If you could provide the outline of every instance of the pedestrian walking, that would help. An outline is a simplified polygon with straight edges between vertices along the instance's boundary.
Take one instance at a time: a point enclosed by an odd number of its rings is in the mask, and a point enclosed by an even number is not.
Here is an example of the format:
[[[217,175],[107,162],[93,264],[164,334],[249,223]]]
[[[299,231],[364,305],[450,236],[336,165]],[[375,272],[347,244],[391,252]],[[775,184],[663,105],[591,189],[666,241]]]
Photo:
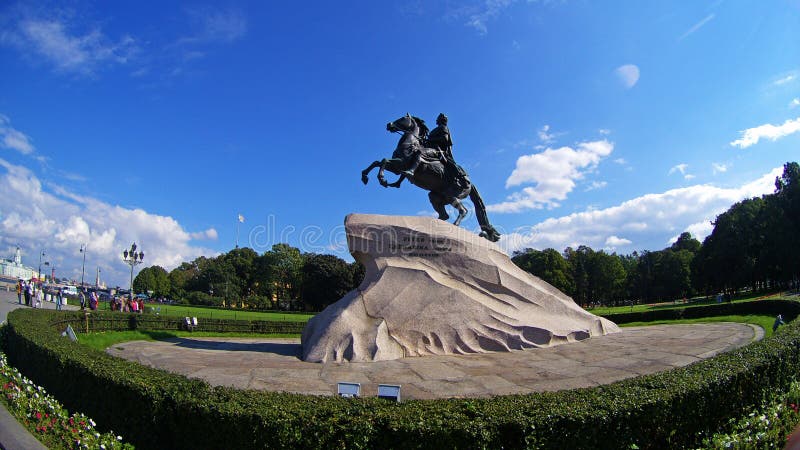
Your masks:
[[[63,294],[62,289],[58,289],[56,296],[56,310],[62,310],[63,300]]]
[[[16,286],[16,290],[18,297],[18,303],[22,305],[22,297],[24,285],[23,284],[23,280],[19,279],[17,284]]]
[[[28,281],[25,285],[24,295],[25,299],[25,305],[30,307],[31,303],[31,299],[33,290],[32,286],[32,282]]]
[[[43,290],[41,286],[37,291],[36,293],[35,300],[33,307],[36,308],[41,308],[43,299]]]

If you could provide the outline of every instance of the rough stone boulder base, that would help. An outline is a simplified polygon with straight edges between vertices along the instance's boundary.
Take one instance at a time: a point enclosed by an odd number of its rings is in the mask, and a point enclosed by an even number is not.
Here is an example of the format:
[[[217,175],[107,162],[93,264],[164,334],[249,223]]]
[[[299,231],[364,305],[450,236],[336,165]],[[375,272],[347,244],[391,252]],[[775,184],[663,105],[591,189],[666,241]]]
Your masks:
[[[361,285],[311,319],[302,333],[302,357],[308,362],[388,360],[411,356],[461,354],[517,350],[561,344],[619,331],[614,323],[586,312],[560,291],[542,280],[518,268],[498,246],[464,229],[438,219],[415,217],[350,214],[345,219],[348,246],[355,259],[366,266],[366,275]]]

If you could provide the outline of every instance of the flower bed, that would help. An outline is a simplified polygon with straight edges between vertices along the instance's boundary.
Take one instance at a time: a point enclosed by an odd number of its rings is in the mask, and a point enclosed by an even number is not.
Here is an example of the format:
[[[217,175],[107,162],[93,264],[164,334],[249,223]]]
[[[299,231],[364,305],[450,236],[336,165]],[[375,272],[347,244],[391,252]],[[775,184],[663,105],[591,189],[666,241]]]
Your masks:
[[[0,354],[0,399],[8,411],[33,434],[50,449],[77,449],[81,448],[102,449],[130,449],[132,445],[122,442],[122,437],[111,432],[101,433],[95,429],[95,422],[83,414],[77,413],[70,415],[66,409],[41,386],[37,386],[30,380],[21,375],[18,370],[9,365],[5,354]]]

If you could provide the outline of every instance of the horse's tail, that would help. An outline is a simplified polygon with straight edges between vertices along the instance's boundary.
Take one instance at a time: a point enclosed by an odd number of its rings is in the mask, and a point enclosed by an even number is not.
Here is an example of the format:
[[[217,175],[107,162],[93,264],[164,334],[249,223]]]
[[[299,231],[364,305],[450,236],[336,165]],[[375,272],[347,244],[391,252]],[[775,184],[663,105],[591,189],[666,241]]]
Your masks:
[[[490,224],[484,203],[475,185],[472,184],[469,195],[470,199],[474,205],[477,219],[482,231],[480,235],[493,242],[499,241],[500,233]]]

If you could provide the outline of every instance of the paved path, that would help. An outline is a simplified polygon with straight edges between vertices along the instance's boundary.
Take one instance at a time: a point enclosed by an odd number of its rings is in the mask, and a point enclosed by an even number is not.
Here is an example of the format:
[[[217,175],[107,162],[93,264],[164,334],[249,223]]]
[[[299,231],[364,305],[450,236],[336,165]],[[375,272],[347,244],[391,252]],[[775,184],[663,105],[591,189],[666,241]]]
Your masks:
[[[362,395],[375,396],[378,383],[402,385],[402,398],[425,399],[455,397],[479,397],[589,387],[683,366],[744,345],[763,336],[762,328],[736,323],[709,323],[689,325],[662,325],[626,328],[620,333],[545,349],[457,356],[432,356],[368,363],[308,363],[298,359],[300,347],[297,339],[180,338],[167,341],[133,341],[115,345],[107,350],[110,354],[207,381],[214,385],[324,395],[334,395],[337,382],[361,382]]]

